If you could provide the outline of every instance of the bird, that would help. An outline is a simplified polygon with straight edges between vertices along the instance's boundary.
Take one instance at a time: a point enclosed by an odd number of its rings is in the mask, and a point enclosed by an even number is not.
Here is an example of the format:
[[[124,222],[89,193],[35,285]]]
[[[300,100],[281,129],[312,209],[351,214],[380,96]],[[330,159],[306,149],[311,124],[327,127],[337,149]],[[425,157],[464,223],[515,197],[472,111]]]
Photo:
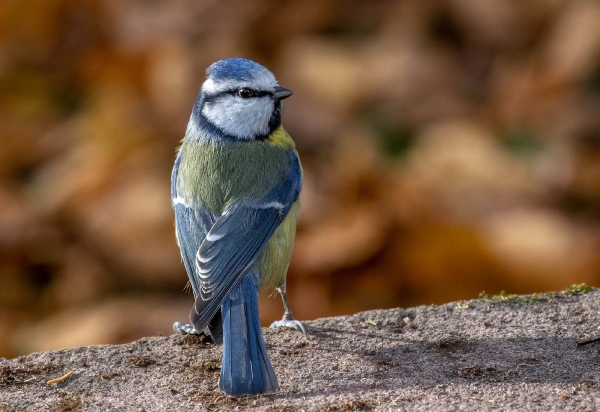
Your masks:
[[[219,380],[219,389],[228,395],[267,393],[278,389],[278,381],[267,352],[259,320],[258,295],[260,289],[277,289],[284,304],[284,317],[270,327],[289,327],[307,334],[304,326],[294,318],[286,297],[286,277],[295,238],[303,173],[295,143],[281,124],[282,101],[292,95],[292,90],[280,87],[274,75],[264,66],[246,58],[227,58],[214,63],[206,69],[206,78],[195,101],[182,144],[178,149],[171,177],[171,191],[177,241],[195,299],[188,324],[174,322],[173,329],[180,334],[206,334],[223,347],[222,365]]]

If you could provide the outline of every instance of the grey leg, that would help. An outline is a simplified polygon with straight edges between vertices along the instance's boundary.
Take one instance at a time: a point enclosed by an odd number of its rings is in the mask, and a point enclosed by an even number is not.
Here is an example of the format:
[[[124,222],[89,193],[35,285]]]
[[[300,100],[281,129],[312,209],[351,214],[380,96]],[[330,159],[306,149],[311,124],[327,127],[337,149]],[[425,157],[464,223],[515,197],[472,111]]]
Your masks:
[[[281,320],[273,322],[269,328],[285,327],[295,329],[301,332],[305,335],[308,335],[304,327],[301,322],[297,321],[294,317],[288,303],[284,284],[283,286],[277,289],[282,298],[283,303],[284,307],[284,314]]]

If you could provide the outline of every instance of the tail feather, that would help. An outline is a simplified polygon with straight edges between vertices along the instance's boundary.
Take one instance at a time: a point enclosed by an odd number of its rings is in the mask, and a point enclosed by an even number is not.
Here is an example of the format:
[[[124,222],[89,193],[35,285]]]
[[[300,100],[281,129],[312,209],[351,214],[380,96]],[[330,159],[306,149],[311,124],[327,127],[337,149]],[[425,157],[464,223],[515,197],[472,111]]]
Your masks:
[[[260,325],[258,309],[258,280],[256,271],[250,270],[222,305],[223,335],[223,356],[219,387],[224,392],[229,395],[238,395],[246,393],[254,394],[275,391],[278,386],[277,379],[269,358]]]

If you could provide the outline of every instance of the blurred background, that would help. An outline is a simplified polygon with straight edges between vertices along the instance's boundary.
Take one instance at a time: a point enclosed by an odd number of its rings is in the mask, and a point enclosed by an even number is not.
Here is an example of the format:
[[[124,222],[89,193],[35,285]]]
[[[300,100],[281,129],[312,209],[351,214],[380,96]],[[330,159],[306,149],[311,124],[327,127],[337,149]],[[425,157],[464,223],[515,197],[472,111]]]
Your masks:
[[[268,1],[5,0],[0,3],[0,357],[88,344],[128,342],[145,335],[170,334],[173,321],[186,321],[193,301],[175,239],[169,189],[170,170],[207,66],[223,57],[249,57],[268,67],[295,96],[285,101],[284,125],[297,142],[305,173],[302,216],[288,279],[289,300],[298,319],[311,319],[377,308],[405,307],[475,298],[482,292],[532,293],[563,289],[574,282],[600,286],[600,2],[592,0]],[[280,297],[264,294],[260,310],[264,326],[283,315]]]

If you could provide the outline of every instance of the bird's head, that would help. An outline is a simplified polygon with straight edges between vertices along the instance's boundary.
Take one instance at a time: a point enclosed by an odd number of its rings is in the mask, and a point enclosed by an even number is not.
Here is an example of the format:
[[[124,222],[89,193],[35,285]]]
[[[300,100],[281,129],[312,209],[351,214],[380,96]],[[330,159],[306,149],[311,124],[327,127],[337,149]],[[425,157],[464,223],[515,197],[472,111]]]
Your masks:
[[[263,139],[281,125],[281,101],[293,94],[290,90],[280,87],[272,73],[261,65],[251,60],[240,58],[229,58],[214,63],[206,70],[207,78],[202,86],[192,114],[191,122],[197,122],[193,126],[198,127],[210,135],[228,139],[241,140]]]

